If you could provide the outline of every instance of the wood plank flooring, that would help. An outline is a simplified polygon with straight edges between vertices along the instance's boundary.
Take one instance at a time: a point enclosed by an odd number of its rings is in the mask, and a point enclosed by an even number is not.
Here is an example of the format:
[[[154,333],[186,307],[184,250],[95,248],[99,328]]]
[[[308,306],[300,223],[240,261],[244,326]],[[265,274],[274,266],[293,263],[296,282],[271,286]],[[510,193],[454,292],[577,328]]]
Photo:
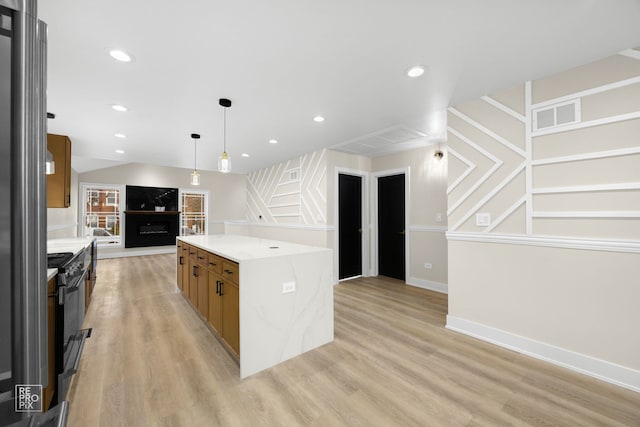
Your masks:
[[[158,255],[154,256],[99,260],[98,280],[84,326],[93,328],[93,336],[88,340],[68,397],[70,403],[69,426],[465,426],[640,426],[640,394],[587,377],[445,329],[448,296],[404,285],[399,281],[383,278],[360,278],[335,287],[335,342],[240,381],[238,367],[175,287],[175,255]]]

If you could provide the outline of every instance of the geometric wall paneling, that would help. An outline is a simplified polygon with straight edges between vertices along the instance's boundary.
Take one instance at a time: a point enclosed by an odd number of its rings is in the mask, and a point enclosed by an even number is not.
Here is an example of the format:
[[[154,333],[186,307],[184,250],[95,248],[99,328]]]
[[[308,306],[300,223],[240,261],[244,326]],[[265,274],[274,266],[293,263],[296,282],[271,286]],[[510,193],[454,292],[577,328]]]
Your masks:
[[[526,146],[525,134],[526,117],[516,111],[491,97],[483,97],[480,102],[466,104],[464,113],[456,108],[449,108],[449,133],[448,146],[452,156],[466,164],[468,169],[458,176],[451,176],[448,190],[449,198],[449,207],[448,212],[451,231],[461,230],[490,233],[506,220],[526,202],[525,168]],[[476,227],[475,214],[482,212],[490,211],[492,219],[488,226]],[[480,166],[478,153],[494,164],[489,168]],[[456,195],[455,189],[467,180],[469,182],[463,195]],[[481,176],[471,173],[477,168],[484,172]],[[521,233],[525,231],[523,223],[522,227],[514,227]],[[504,126],[491,126],[497,122]],[[499,168],[504,171],[497,176]],[[503,134],[509,134],[509,139]]]
[[[530,83],[448,109],[448,145],[452,164],[447,191],[449,198],[449,236],[517,234],[526,239],[541,236],[558,239],[595,239],[594,246],[606,247],[605,242],[626,248],[630,242],[640,241],[640,74],[640,61],[616,57],[594,64],[595,74],[578,69],[538,82]],[[551,110],[555,120],[552,126],[535,130],[531,124],[536,112]],[[577,104],[576,121],[569,123],[564,111],[551,109],[572,103]],[[476,214],[490,214],[489,225],[477,226]],[[572,93],[565,90],[568,85],[580,89]],[[585,87],[584,82],[597,82],[595,87]],[[519,106],[524,99],[524,114]],[[531,99],[543,99],[535,104]],[[623,77],[616,81],[611,76]]]
[[[254,223],[279,224],[319,224],[326,225],[326,154],[324,150],[304,155],[251,173],[247,175],[248,209],[248,221]]]

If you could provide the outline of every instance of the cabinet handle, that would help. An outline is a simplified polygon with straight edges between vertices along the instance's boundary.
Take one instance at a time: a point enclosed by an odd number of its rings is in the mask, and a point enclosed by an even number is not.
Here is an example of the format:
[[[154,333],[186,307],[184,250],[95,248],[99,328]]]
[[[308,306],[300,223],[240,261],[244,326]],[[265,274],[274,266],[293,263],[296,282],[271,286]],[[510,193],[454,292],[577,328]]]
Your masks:
[[[184,260],[183,256],[180,256],[179,259],[179,264],[182,265],[184,264]]]
[[[220,281],[216,280],[216,294],[219,294],[219,289]]]
[[[217,264],[212,262],[209,262],[210,265],[215,267]]]
[[[204,258],[205,257],[198,256],[199,261],[200,260],[203,260]]]
[[[221,282],[220,283],[220,290],[219,295],[222,296],[224,295],[223,290],[223,284],[225,283]]]
[[[225,268],[224,272],[230,275],[233,274],[233,271],[226,269]]]
[[[192,271],[193,276],[197,277],[198,276],[197,271],[198,266],[193,266],[193,273]]]

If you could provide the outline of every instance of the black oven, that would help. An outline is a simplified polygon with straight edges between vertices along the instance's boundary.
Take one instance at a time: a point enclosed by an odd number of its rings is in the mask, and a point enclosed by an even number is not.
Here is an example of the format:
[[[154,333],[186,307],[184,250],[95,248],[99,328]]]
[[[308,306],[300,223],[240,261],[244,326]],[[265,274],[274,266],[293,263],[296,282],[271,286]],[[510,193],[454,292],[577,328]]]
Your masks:
[[[56,320],[56,339],[55,346],[57,385],[55,389],[54,402],[62,402],[65,398],[72,376],[77,370],[85,339],[91,335],[91,329],[81,330],[85,312],[85,280],[91,261],[90,247],[75,254],[69,253],[49,254],[49,267],[58,269],[56,293],[57,297]]]

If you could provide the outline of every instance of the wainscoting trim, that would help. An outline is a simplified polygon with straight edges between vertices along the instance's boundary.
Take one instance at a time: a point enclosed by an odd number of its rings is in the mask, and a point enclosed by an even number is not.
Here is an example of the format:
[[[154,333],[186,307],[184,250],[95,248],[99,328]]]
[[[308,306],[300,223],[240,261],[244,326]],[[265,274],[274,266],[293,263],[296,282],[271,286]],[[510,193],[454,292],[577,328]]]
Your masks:
[[[447,315],[446,328],[514,351],[567,368],[640,393],[640,371],[629,368],[539,341],[454,316]]]
[[[624,240],[577,239],[566,237],[533,237],[521,235],[502,235],[479,233],[472,233],[454,232],[450,231],[446,234],[448,241],[464,241],[490,243],[510,244],[559,248],[604,251],[611,252],[634,253],[640,253],[640,241]]]

